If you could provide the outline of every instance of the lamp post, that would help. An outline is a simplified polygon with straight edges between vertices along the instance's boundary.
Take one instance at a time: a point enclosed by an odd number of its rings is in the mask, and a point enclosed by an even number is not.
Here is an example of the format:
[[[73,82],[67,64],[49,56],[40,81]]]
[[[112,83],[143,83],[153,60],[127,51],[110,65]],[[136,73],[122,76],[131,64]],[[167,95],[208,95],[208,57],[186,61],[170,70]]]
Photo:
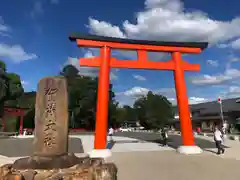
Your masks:
[[[224,120],[223,111],[222,101],[220,97],[218,98],[218,102],[220,106],[220,114],[222,122],[222,124],[224,124]]]

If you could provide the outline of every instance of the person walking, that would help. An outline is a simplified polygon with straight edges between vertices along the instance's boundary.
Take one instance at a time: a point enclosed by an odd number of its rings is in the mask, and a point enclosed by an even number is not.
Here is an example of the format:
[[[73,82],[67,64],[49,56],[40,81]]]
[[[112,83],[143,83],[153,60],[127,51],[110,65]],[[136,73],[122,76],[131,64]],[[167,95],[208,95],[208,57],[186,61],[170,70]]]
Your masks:
[[[161,132],[162,140],[162,144],[163,146],[167,146],[168,135],[166,129],[163,128]]]
[[[200,127],[196,127],[198,128],[196,130],[198,135],[199,135],[201,131]]]
[[[223,141],[223,135],[222,133],[216,125],[214,133],[214,140],[216,144],[216,147],[218,151],[217,152],[218,155],[222,154],[220,153],[224,154],[225,150],[223,147],[222,143]]]
[[[109,129],[108,136],[110,137],[110,141],[113,141],[113,136],[112,138],[114,131],[114,130],[111,126]]]

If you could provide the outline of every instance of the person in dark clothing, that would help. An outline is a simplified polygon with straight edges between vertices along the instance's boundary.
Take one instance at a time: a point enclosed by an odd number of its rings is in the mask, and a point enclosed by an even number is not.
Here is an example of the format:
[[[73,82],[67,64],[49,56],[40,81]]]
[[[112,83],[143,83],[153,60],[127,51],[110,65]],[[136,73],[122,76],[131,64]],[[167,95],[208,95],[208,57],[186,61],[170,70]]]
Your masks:
[[[167,141],[168,137],[167,132],[164,128],[161,130],[162,142],[162,144],[163,146],[167,146]]]

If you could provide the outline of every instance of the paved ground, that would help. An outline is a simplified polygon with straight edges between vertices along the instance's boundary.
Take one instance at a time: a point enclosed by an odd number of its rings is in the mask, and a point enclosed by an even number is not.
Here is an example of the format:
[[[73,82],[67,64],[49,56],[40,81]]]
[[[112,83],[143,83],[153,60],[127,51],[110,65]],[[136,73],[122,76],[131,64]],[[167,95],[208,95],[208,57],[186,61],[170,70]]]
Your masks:
[[[117,166],[119,170],[118,176],[119,180],[194,180],[225,180],[229,179],[234,180],[239,180],[239,173],[240,161],[225,159],[220,158],[206,154],[191,156],[180,155],[173,151],[163,151],[161,152],[155,151],[153,152],[138,152],[118,153],[114,153],[113,159]]]
[[[151,133],[133,132],[119,132],[114,135],[116,136],[120,136],[133,138],[140,139],[146,141],[153,142],[161,144],[160,135],[159,133]],[[195,141],[196,145],[197,145],[203,149],[215,148],[215,143],[211,141],[208,140],[210,139],[204,139],[199,136],[200,137],[195,137]],[[177,135],[170,134],[169,137],[169,145],[174,148],[176,148],[182,145],[182,141],[181,136]]]
[[[156,133],[127,132],[122,133],[121,132],[114,134],[114,143],[109,143],[107,147],[113,151],[111,152],[118,152],[141,151],[152,151],[171,150],[175,149],[182,144],[181,141],[181,136],[177,135],[169,135],[169,148],[161,147],[160,135]],[[32,138],[27,138],[23,137],[21,138],[12,138],[0,139],[0,155],[11,157],[27,156],[32,154],[33,149],[32,148]],[[81,135],[71,135],[71,139],[69,142],[69,152],[77,153],[84,152],[88,152],[92,150],[93,146],[94,136],[88,133],[85,133]],[[195,143],[203,149],[211,152],[215,152],[215,143],[210,141],[211,140],[202,138],[195,137]],[[79,138],[82,140],[83,148],[81,146],[81,142]],[[17,152],[15,147],[18,147]]]
[[[219,158],[240,160],[240,142],[238,141],[236,141],[227,139],[224,141],[224,145],[226,150],[224,156],[219,156],[221,157]],[[204,150],[205,154],[214,155],[215,157],[216,153],[216,149],[213,137],[197,136],[195,138],[195,143]],[[158,142],[159,144],[160,135],[156,133],[150,133],[132,132],[128,132],[120,133],[120,132],[115,135],[117,136],[121,136],[134,137],[138,139],[140,139],[151,142]],[[170,140],[169,145],[174,149],[180,145],[181,145],[181,136],[179,135],[171,135],[170,133],[169,138]]]
[[[112,159],[118,167],[119,171],[118,175],[120,180],[193,180],[223,180],[230,179],[232,180],[239,179],[238,175],[240,165],[240,161],[235,159],[240,159],[240,142],[227,140],[225,143],[227,148],[225,155],[219,156],[215,155],[215,145],[212,138],[200,136],[195,138],[196,144],[205,150],[203,154],[199,155],[193,155],[189,156],[176,153],[175,148],[181,145],[181,137],[178,135],[170,135],[170,148],[165,148],[161,147],[159,139],[160,139],[160,134],[148,133],[129,132],[127,133],[116,133],[114,137],[115,144],[108,144],[108,148],[112,150],[113,154]],[[84,135],[75,135],[71,137],[75,138],[80,137],[83,144],[84,152],[92,151],[94,137],[90,134],[86,134]],[[0,164],[10,163],[18,157],[13,157],[9,158],[5,156],[0,156]],[[19,153],[21,148],[15,144]]]
[[[140,151],[136,152],[113,152],[113,155],[111,159],[118,167],[118,180],[194,180],[228,180],[226,179],[235,180],[239,180],[239,173],[240,161],[229,159],[224,159],[214,156],[205,153],[200,155],[189,156],[178,154],[174,151],[153,151],[143,152]],[[6,157],[0,157],[0,164],[2,159],[6,163],[10,163],[17,158],[3,159]]]

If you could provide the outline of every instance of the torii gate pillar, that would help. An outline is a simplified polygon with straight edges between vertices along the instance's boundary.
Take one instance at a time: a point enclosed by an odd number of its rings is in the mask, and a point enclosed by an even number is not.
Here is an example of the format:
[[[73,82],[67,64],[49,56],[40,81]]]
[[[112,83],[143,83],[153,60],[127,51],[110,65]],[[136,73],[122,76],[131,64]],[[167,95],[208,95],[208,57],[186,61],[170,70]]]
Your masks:
[[[18,108],[13,108],[5,106],[4,109],[4,113],[2,119],[2,130],[4,133],[6,126],[6,119],[5,119],[7,115],[18,117],[20,117],[20,124],[19,131],[19,135],[23,135],[23,123],[24,109]]]
[[[197,154],[203,152],[199,147],[195,145],[190,115],[186,85],[184,78],[184,71],[200,71],[200,65],[196,64],[190,64],[183,60],[181,56],[184,53],[188,53],[197,54],[207,47],[208,43],[195,43],[173,42],[162,42],[138,40],[133,40],[116,38],[104,37],[92,35],[85,35],[73,34],[69,39],[77,42],[78,46],[85,47],[100,48],[100,56],[89,58],[80,58],[80,66],[100,67],[98,86],[98,90],[97,111],[95,133],[94,149],[90,154],[91,157],[107,157],[111,155],[111,151],[107,149],[107,135],[108,113],[109,90],[110,68],[128,68],[141,69],[164,70],[170,70],[174,71],[174,75],[176,91],[181,127],[182,142],[184,144],[178,148],[177,151],[184,154]],[[111,57],[111,49],[136,50],[138,54],[137,60],[120,60]],[[147,51],[171,52],[172,58],[167,62],[155,62],[148,60]]]

